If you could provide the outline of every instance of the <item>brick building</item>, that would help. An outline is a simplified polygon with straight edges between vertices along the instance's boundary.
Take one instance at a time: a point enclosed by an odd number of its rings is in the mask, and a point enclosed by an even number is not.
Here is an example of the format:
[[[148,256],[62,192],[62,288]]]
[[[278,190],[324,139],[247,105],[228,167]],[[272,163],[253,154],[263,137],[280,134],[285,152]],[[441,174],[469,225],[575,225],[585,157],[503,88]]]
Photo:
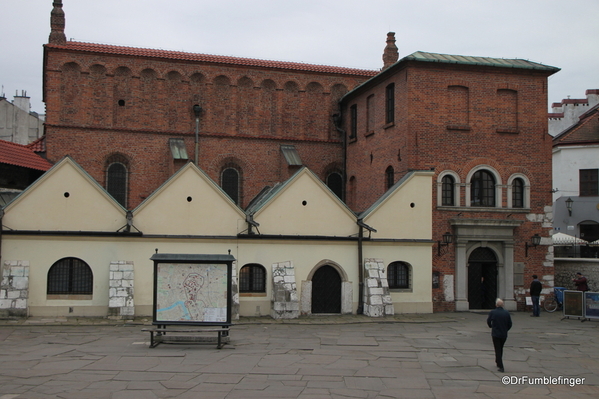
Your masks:
[[[349,139],[347,147],[348,204],[354,209],[362,209],[381,195],[401,176],[413,169],[434,169],[436,185],[433,189],[433,239],[442,243],[444,232],[453,245],[435,247],[433,265],[435,287],[433,295],[436,308],[462,310],[494,307],[495,297],[505,298],[507,306],[515,308],[515,299],[522,304],[531,273],[543,276],[547,288],[553,284],[553,269],[551,247],[546,245],[531,249],[531,237],[538,234],[547,245],[551,223],[551,138],[548,134],[546,121],[547,77],[560,69],[522,60],[456,56],[418,52],[398,60],[394,37],[390,33],[384,59],[384,70],[343,97],[342,112]]]
[[[496,295],[504,298],[510,310],[523,303],[530,273],[542,275],[547,287],[553,285],[552,256],[549,235],[551,224],[551,139],[546,130],[547,77],[559,69],[527,61],[454,56],[418,52],[399,60],[394,34],[389,33],[382,72],[335,67],[134,48],[66,41],[62,1],[54,1],[50,36],[44,55],[44,97],[47,112],[46,131],[48,160],[57,161],[68,153],[127,209],[133,209],[188,160],[198,159],[198,165],[239,205],[244,208],[264,188],[286,179],[301,166],[307,166],[356,212],[365,210],[410,170],[435,169],[437,183],[433,188],[433,239],[441,241],[445,232],[451,233],[452,245],[433,247],[433,297],[436,310],[488,308]],[[531,236],[539,234],[542,246],[531,248]]]

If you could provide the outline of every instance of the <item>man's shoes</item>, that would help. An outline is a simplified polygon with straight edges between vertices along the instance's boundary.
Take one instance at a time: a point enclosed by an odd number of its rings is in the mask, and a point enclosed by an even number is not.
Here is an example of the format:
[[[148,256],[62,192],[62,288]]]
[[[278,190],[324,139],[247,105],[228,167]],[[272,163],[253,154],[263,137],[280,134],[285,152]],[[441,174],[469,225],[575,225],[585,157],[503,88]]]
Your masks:
[[[498,367],[498,372],[504,372],[504,368],[500,367],[499,369]]]

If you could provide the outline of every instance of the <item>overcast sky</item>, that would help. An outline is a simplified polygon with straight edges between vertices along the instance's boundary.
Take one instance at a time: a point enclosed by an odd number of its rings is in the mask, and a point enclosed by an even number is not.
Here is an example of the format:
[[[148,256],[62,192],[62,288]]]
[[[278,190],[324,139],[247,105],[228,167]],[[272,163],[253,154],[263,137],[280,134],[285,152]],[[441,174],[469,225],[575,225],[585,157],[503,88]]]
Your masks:
[[[585,89],[599,89],[599,0],[425,0],[419,1],[387,0],[122,0],[62,0],[66,17],[66,37],[77,41],[297,62],[380,70],[387,31],[395,31],[400,58],[417,51],[462,55],[525,59],[561,68],[560,72],[549,78],[549,104],[565,98],[585,98]],[[45,113],[42,97],[42,45],[48,41],[52,0],[0,0],[0,84],[6,97],[11,101],[16,91],[26,90],[31,99],[33,112]]]

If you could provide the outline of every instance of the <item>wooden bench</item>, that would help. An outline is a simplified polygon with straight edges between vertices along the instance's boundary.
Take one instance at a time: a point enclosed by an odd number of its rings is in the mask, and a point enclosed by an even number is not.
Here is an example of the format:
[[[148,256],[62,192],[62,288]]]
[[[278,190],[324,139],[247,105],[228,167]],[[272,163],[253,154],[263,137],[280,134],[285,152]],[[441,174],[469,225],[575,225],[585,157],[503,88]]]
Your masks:
[[[157,325],[159,326],[148,328],[143,328],[142,331],[149,332],[151,337],[150,348],[154,348],[161,343],[213,343],[208,341],[202,340],[203,337],[198,337],[197,334],[217,333],[217,349],[221,349],[228,342],[229,326],[222,326],[217,328],[212,326],[208,327],[185,327],[177,325]],[[185,334],[193,334],[191,335],[180,335]]]

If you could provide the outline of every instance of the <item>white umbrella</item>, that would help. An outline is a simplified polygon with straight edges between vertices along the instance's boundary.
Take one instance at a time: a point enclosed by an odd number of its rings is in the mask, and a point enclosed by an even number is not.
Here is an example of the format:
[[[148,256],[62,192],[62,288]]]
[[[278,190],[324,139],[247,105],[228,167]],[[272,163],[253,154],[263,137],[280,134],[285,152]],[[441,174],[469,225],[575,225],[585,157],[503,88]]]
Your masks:
[[[584,244],[588,243],[584,240],[567,234],[561,233],[557,233],[552,236],[554,246],[555,245],[567,245]]]

